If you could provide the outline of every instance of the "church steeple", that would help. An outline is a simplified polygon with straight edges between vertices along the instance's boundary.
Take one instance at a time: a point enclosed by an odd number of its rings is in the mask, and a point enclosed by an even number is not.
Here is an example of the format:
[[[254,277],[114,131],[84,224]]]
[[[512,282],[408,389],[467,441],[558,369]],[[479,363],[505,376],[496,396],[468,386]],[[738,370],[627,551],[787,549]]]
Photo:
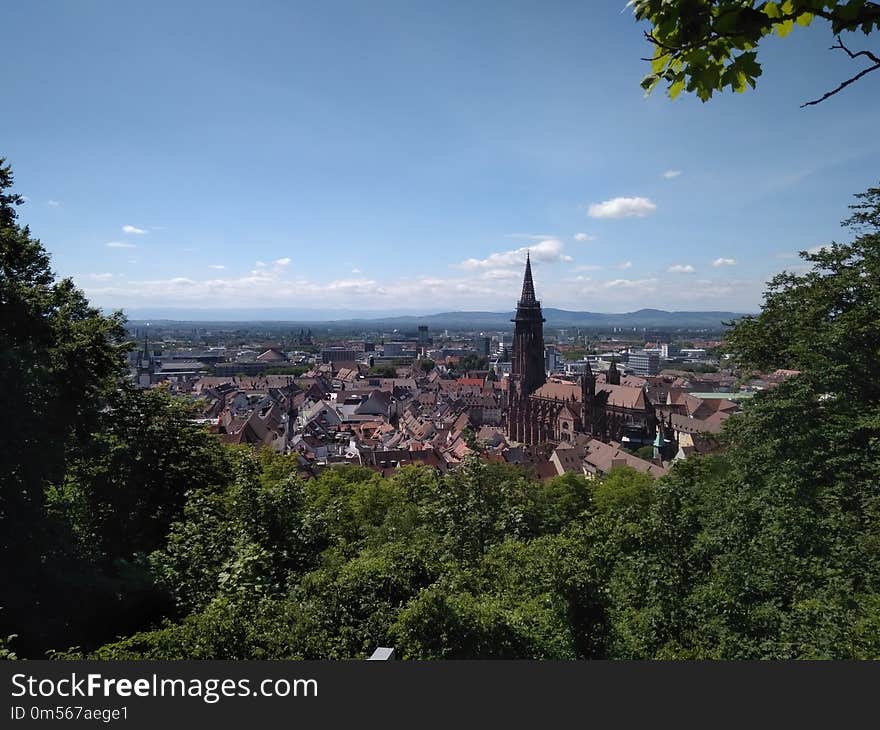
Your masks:
[[[606,375],[606,383],[613,385],[620,385],[620,373],[617,367],[616,357],[612,356],[611,362]]]
[[[527,250],[526,265],[521,296],[518,304],[520,307],[527,306],[527,307],[540,306],[536,298],[535,294],[530,261],[530,256]]]

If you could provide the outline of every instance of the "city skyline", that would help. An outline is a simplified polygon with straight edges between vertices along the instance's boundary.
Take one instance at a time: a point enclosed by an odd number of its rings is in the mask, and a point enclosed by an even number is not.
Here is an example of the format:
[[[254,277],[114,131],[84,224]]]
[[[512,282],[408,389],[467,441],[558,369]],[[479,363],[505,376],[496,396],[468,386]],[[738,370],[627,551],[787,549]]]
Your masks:
[[[147,9],[94,2],[65,7],[31,5],[8,9],[10,54],[18,63],[9,85],[18,110],[0,123],[18,189],[28,200],[19,213],[51,253],[57,274],[72,277],[97,306],[130,310],[290,308],[379,312],[507,311],[527,250],[531,253],[539,296],[546,308],[618,313],[640,309],[757,311],[766,280],[781,269],[800,266],[795,252],[847,237],[833,222],[845,218],[852,195],[874,184],[880,148],[873,128],[880,105],[877,78],[808,111],[798,105],[839,81],[848,62],[826,51],[830,38],[822,27],[796,30],[782,54],[772,38],[763,50],[764,74],[758,89],[741,96],[722,95],[705,106],[692,97],[671,101],[658,90],[646,100],[639,85],[650,48],[623,3],[451,6],[441,17],[400,3],[381,16],[353,3],[317,10],[270,2],[251,12],[221,2],[208,14],[159,2]],[[45,30],[37,42],[23,30],[38,26]]]

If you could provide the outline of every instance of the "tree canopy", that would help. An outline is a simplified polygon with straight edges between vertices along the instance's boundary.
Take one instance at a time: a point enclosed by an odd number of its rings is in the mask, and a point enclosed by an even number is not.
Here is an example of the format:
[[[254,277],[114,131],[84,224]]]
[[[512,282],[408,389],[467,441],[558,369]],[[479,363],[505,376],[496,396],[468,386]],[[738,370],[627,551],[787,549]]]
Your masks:
[[[695,94],[704,102],[727,87],[738,93],[754,86],[763,69],[758,60],[758,44],[768,35],[786,36],[799,26],[807,26],[816,20],[827,23],[836,39],[832,48],[845,54],[858,66],[853,75],[816,99],[806,102],[803,106],[815,105],[834,95],[873,71],[880,69],[880,50],[850,48],[848,36],[857,32],[867,35],[880,28],[880,4],[866,0],[788,0],[780,1],[748,0],[630,0],[636,19],[650,22],[651,29],[644,34],[654,48],[650,72],[641,83],[647,92],[663,81],[671,98],[676,98],[683,90]]]

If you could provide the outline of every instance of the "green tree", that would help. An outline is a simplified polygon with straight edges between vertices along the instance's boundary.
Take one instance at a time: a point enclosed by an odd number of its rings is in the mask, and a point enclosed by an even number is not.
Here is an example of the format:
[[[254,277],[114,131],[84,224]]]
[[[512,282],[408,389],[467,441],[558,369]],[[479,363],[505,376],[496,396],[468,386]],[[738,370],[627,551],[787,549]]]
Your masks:
[[[440,579],[409,602],[399,614],[393,628],[394,642],[403,658],[422,659],[526,658],[553,659],[591,658],[604,656],[606,630],[602,605],[604,591],[596,582],[598,575],[589,544],[572,524],[564,532],[527,541],[509,539],[492,547],[475,565],[445,572]]]
[[[95,430],[107,394],[117,387],[123,369],[125,346],[122,314],[105,316],[91,306],[70,279],[56,280],[44,247],[17,218],[17,209],[24,199],[12,191],[12,169],[0,158],[0,381],[0,407],[6,416],[0,425],[3,448],[0,457],[0,563],[4,570],[4,610],[0,616],[0,634],[5,634],[7,627],[20,633],[19,648],[24,655],[30,654],[56,626],[66,624],[58,617],[50,621],[50,614],[69,601],[78,569],[71,557],[66,527],[46,516],[45,490],[63,480],[69,456]]]
[[[136,553],[148,553],[162,546],[172,523],[181,516],[187,492],[196,488],[220,488],[227,482],[231,467],[229,452],[204,427],[193,422],[195,412],[190,404],[161,390],[139,390],[121,388],[109,396],[93,432],[70,463],[62,486],[49,492],[52,508],[66,512],[65,517],[81,540],[84,548],[94,559],[111,562],[120,558],[128,559]]]
[[[807,26],[817,19],[828,23],[837,40],[831,49],[843,52],[858,65],[856,72],[833,89],[802,106],[815,105],[844,89],[870,72],[880,69],[880,55],[869,50],[852,50],[843,42],[841,34],[859,31],[867,35],[880,28],[880,5],[866,0],[777,0],[772,2],[759,0],[631,0],[636,19],[648,21],[652,28],[644,34],[654,48],[650,72],[641,83],[648,93],[660,82],[665,82],[670,97],[674,98],[683,90],[695,94],[705,102],[716,92],[728,88],[738,93],[755,84],[762,71],[756,48],[763,39],[772,33],[784,38],[797,26]]]
[[[680,364],[676,364],[673,368],[669,368],[677,371],[699,373],[717,373],[719,368],[715,365],[706,363],[682,363]]]
[[[248,448],[235,453],[234,479],[221,489],[209,482],[202,482],[203,486],[189,491],[182,517],[172,526],[165,547],[152,555],[151,562],[159,580],[173,596],[179,609],[184,612],[203,610],[215,597],[222,596],[231,601],[240,601],[243,596],[273,596],[286,591],[301,574],[311,567],[318,551],[319,532],[309,521],[306,489],[296,476],[294,458],[265,451],[256,455]]]
[[[491,593],[477,593],[469,591],[452,591],[439,584],[423,592],[402,611],[395,628],[395,634],[402,657],[414,659],[469,659],[574,658],[567,646],[567,626],[563,612],[548,616],[538,602],[527,615],[523,608]],[[561,633],[560,647],[554,646],[555,632]],[[549,636],[542,635],[541,629],[549,629]]]
[[[429,374],[435,367],[435,362],[429,358],[425,358],[417,361],[417,366],[422,370],[425,375]]]
[[[300,365],[295,365],[293,366],[287,366],[270,368],[265,371],[265,375],[290,375],[294,377],[300,377],[310,369],[308,366]]]
[[[315,480],[299,483],[289,457],[243,452],[233,485],[221,490],[200,489],[189,494],[183,519],[174,524],[166,547],[151,559],[162,582],[170,588],[184,619],[152,631],[142,632],[99,648],[91,655],[103,658],[346,658],[367,656],[378,644],[399,643],[406,656],[521,656],[562,657],[598,655],[581,640],[582,632],[598,641],[591,607],[601,592],[576,568],[588,553],[583,539],[544,542],[589,510],[592,490],[583,478],[568,475],[543,484],[530,484],[518,469],[469,461],[441,480],[429,467],[407,467],[388,480],[358,466],[326,470]],[[460,633],[454,646],[439,641],[438,628],[426,622],[427,595],[442,596],[446,586],[456,594],[448,600],[457,607],[448,631],[459,621],[478,626]],[[481,531],[477,545],[468,536]],[[482,596],[499,590],[497,599]]]
[[[534,532],[536,515],[529,484],[520,471],[502,465],[485,463],[473,455],[467,455],[459,467],[445,476],[435,502],[430,507],[430,521],[456,559],[467,561],[477,560],[489,547],[502,541],[507,537],[524,537]]]
[[[17,637],[15,634],[7,636],[0,635],[0,661],[5,660],[16,660],[18,657],[11,648],[11,645]],[[0,611],[3,611],[2,607],[0,607]]]
[[[397,373],[396,366],[389,364],[374,365],[369,371],[369,374],[375,376],[387,378],[393,378],[397,377]]]
[[[855,213],[842,224],[858,232],[856,238],[847,244],[835,243],[799,255],[813,267],[806,273],[783,272],[769,281],[761,314],[742,318],[728,335],[728,343],[740,367],[767,370],[782,368],[806,371],[822,392],[840,394],[849,393],[865,402],[876,402],[880,393],[880,340],[877,336],[877,323],[880,319],[880,188],[872,188],[857,196],[859,202],[851,207]]]
[[[480,446],[473,428],[469,425],[462,430],[461,437],[471,451],[477,452],[480,450]]]
[[[652,460],[654,453],[654,447],[651,445],[646,445],[638,448],[635,452],[636,455],[641,458],[647,460]]]
[[[468,354],[461,358],[455,368],[456,372],[463,373],[476,370],[476,371],[488,369],[488,359],[476,354]]]
[[[772,281],[761,314],[738,323],[730,333],[732,351],[740,363],[765,368],[784,366],[801,370],[799,375],[755,397],[744,406],[744,415],[729,420],[722,437],[725,448],[719,456],[686,460],[650,489],[650,498],[622,523],[597,519],[591,527],[602,528],[592,541],[616,557],[606,579],[609,593],[609,651],[613,656],[683,658],[841,658],[876,657],[880,651],[880,519],[880,391],[877,384],[880,300],[877,222],[880,218],[880,196],[876,189],[864,193],[847,224],[860,231],[851,244],[836,244],[803,256],[814,268],[804,275],[785,274]]]

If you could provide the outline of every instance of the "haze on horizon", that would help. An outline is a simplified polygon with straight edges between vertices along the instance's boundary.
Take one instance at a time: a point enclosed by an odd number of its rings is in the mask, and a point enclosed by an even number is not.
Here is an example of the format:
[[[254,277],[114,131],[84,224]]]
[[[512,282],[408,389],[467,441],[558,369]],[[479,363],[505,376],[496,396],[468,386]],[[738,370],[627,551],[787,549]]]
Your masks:
[[[198,322],[260,322],[333,324],[360,321],[365,323],[401,320],[416,320],[427,323],[433,320],[443,323],[450,322],[464,327],[471,321],[481,323],[496,319],[500,329],[511,329],[510,319],[515,310],[451,310],[445,311],[392,309],[380,310],[330,309],[316,309],[289,307],[228,309],[224,308],[166,307],[125,308],[125,313],[130,322],[142,323],[147,321]],[[717,321],[728,320],[732,317],[756,312],[732,312],[724,310],[675,310],[671,312],[647,308],[633,311],[591,312],[546,308],[548,326],[552,328],[559,312],[568,315],[591,315],[607,319],[633,317],[639,322],[639,317],[657,312],[664,314],[683,314],[706,315],[718,312]]]
[[[17,190],[29,198],[19,213],[52,254],[57,273],[72,276],[96,305],[138,312],[172,308],[204,311],[274,309],[376,312],[510,311],[518,298],[525,252],[531,251],[537,293],[545,308],[622,313],[640,309],[756,311],[766,280],[784,267],[798,268],[797,253],[843,236],[838,226],[854,194],[876,184],[880,158],[878,78],[807,111],[798,105],[835,84],[849,68],[849,60],[827,53],[828,29],[817,26],[761,46],[764,72],[757,90],[704,103],[686,95],[673,103],[659,92],[646,99],[639,85],[649,49],[624,2],[452,3],[439,9],[393,1],[372,6],[351,2],[319,7],[274,1],[249,9],[232,2],[214,2],[210,13],[162,0],[142,7],[97,0],[74,4],[23,3],[4,9],[5,50],[15,69],[6,82],[14,107],[0,122],[1,152],[14,167]]]

